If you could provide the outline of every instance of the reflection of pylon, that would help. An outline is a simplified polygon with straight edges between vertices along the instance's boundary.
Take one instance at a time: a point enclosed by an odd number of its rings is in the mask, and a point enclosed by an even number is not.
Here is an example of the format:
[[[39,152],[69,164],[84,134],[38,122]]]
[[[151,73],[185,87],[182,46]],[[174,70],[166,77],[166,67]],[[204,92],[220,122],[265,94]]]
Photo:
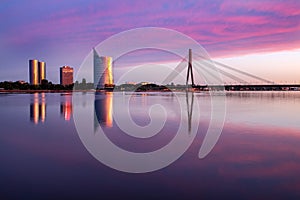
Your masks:
[[[191,132],[192,122],[193,108],[194,98],[194,94],[195,93],[191,92],[191,103],[190,105],[189,98],[189,93],[187,89],[186,91],[186,101],[187,107],[188,123],[188,130],[189,134]]]
[[[190,72],[191,73],[192,87],[194,86],[194,80],[192,66],[192,49],[189,49],[189,57],[188,66],[187,77],[186,82],[186,86],[188,86],[189,76]]]

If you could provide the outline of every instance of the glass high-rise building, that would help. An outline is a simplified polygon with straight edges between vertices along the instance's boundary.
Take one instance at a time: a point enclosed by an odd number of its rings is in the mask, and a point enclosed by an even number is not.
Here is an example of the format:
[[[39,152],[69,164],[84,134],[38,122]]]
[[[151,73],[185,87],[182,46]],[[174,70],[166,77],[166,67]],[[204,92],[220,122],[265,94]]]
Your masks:
[[[33,60],[29,60],[29,81],[31,85],[38,85],[39,83],[39,79],[38,60],[34,59]]]
[[[43,79],[46,79],[46,63],[44,62],[39,61],[36,59],[31,59],[33,60],[29,60],[29,81],[31,85],[39,85]]]
[[[94,77],[94,88],[97,89],[113,88],[114,86],[112,68],[112,57],[104,56],[99,56],[95,49],[93,49],[93,57]]]
[[[46,63],[41,61],[39,61],[38,64],[38,71],[39,77],[38,81],[40,85],[42,81],[42,80],[46,79]]]
[[[66,86],[64,85],[68,85],[73,84],[73,73],[74,71],[72,67],[68,66],[64,66],[60,68],[60,84]]]

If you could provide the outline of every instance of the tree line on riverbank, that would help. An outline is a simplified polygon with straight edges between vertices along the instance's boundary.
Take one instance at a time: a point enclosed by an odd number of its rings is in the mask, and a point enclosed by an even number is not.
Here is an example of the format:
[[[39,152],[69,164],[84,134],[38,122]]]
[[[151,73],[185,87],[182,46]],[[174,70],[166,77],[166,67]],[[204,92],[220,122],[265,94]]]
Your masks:
[[[23,81],[14,81],[16,82],[10,81],[6,81],[0,82],[0,90],[74,90],[72,89],[81,90],[88,90],[93,89],[94,85],[93,83],[88,83],[84,78],[80,84],[77,80],[75,83],[68,85],[55,84],[45,79],[41,81],[41,84],[37,85],[32,85],[27,82]]]
[[[31,85],[27,82],[22,81],[18,81],[12,82],[14,81],[8,81],[0,82],[0,88],[3,90],[72,90],[74,85],[75,84],[65,85],[58,84],[54,84],[51,82],[47,82],[49,81],[45,79],[43,80],[42,80],[40,85]]]

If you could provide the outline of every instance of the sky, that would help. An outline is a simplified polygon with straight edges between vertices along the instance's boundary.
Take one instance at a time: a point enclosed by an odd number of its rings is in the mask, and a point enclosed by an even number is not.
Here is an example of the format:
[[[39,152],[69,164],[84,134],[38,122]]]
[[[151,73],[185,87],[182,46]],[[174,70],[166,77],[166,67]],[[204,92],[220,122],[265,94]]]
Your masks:
[[[28,81],[28,59],[36,59],[47,62],[47,79],[55,83],[59,83],[59,67],[66,65],[73,66],[76,72],[89,52],[101,42],[115,34],[134,28],[149,27],[161,27],[176,30],[192,38],[202,45],[213,59],[237,68],[277,82],[300,82],[300,0],[195,0],[171,1],[159,0],[155,1],[151,0],[140,1],[126,0],[122,1],[104,0],[74,0],[70,1],[52,0],[2,0],[0,6],[0,49],[1,53],[0,62],[0,81],[11,80],[23,80]],[[122,75],[122,63],[116,68],[118,76]],[[140,60],[144,59],[139,55]]]

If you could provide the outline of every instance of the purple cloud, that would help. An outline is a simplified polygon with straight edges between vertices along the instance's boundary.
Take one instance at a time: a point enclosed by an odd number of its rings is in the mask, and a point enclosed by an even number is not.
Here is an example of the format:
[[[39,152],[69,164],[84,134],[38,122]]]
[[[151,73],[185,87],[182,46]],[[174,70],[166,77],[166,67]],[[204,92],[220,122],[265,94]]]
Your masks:
[[[228,0],[176,1],[124,1],[120,2],[106,1],[86,1],[78,0],[70,2],[53,1],[49,2],[30,1],[18,3],[8,2],[1,5],[0,15],[2,23],[0,35],[3,49],[10,48],[12,52],[18,51],[25,59],[39,53],[47,59],[56,60],[53,65],[61,63],[61,59],[54,58],[56,53],[61,57],[66,57],[64,62],[70,62],[74,57],[79,58],[71,64],[78,66],[88,51],[102,41],[112,35],[129,29],[148,26],[154,26],[174,29],[190,36],[201,44],[214,56],[229,56],[262,51],[274,51],[294,49],[300,47],[300,2],[296,0],[281,1],[271,0],[232,1]],[[3,61],[2,65],[8,65],[9,61],[2,57]]]

